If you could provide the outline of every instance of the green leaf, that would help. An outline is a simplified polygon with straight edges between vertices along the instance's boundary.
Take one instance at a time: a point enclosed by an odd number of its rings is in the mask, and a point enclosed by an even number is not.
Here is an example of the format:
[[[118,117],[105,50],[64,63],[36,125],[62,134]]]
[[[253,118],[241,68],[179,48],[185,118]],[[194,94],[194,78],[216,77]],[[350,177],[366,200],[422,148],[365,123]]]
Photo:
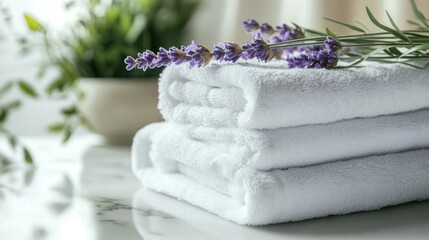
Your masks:
[[[49,131],[54,132],[60,132],[64,129],[65,125],[64,123],[56,123],[58,124],[53,124],[48,127]]]
[[[388,15],[389,20],[392,25],[403,38],[412,45],[414,46],[413,42],[404,34],[402,32],[397,26],[393,20],[388,12],[389,11],[386,11],[387,17]]]
[[[21,91],[25,94],[31,97],[36,98],[38,95],[31,85],[30,85],[22,80],[18,82],[18,85]]]
[[[5,109],[0,109],[0,123],[2,123],[6,120],[8,115],[8,111]]]
[[[21,101],[19,100],[16,100],[9,102],[3,105],[2,108],[4,110],[10,111],[9,110],[17,108],[21,106]]]
[[[31,155],[27,148],[23,147],[23,153],[24,159],[26,163],[31,164],[33,163],[33,160]]]
[[[17,138],[14,136],[9,134],[7,138],[10,145],[13,149],[16,149],[17,143]]]
[[[62,109],[62,111],[61,111],[63,115],[68,116],[75,115],[77,112],[77,108],[74,106],[73,106],[66,108]]]
[[[388,50],[390,49],[384,49],[383,51],[388,55],[393,57],[395,55],[393,53]]]
[[[429,49],[429,43],[425,43],[427,44],[421,44],[423,45],[416,46],[403,53],[403,54],[398,57],[398,60],[403,57],[411,53],[422,50],[426,50]]]
[[[42,64],[39,68],[37,72],[36,77],[39,79],[44,77],[46,73],[47,69],[48,71],[49,64]]]
[[[72,127],[70,125],[66,125],[64,129],[63,142],[64,143],[65,143],[69,140],[72,135],[73,131]]]
[[[327,26],[326,29],[327,35],[328,35],[336,39],[337,37]]]
[[[309,33],[317,36],[326,36],[326,35],[325,33],[310,29],[304,28],[305,33]]]
[[[362,27],[367,33],[371,32],[362,22],[358,21],[355,22],[360,25],[361,27],[362,25]]]
[[[352,30],[364,33],[365,33],[367,32],[363,29],[350,24],[344,23],[330,18],[326,18],[326,16],[324,19],[335,23],[346,27]]]
[[[42,30],[43,28],[43,26],[34,18],[26,14],[25,13],[24,17],[28,27],[31,31],[33,31],[37,32]]]
[[[402,54],[402,52],[395,47],[392,47],[388,49],[390,52],[397,56],[403,55]]]
[[[346,68],[355,66],[360,63],[364,61],[371,56],[377,53],[384,51],[384,50],[389,48],[392,46],[389,46],[385,47],[380,47],[364,55],[359,59],[344,67],[342,68]]]
[[[369,17],[372,22],[378,27],[390,33],[396,37],[400,39],[408,42],[407,38],[404,38],[403,33],[399,31],[399,32],[394,29],[391,28],[384,25],[379,22],[378,21],[374,16],[368,7],[366,7],[366,10]]]
[[[412,9],[417,19],[422,23],[425,28],[429,29],[429,25],[425,16],[419,11],[417,6],[414,0],[411,0],[409,1]]]
[[[407,24],[408,23],[417,27],[418,28],[423,28],[423,26],[416,22],[411,20],[407,20]]]
[[[13,86],[13,82],[8,82],[4,84],[0,89],[0,97],[4,95],[5,94],[10,91],[10,90]]]
[[[60,78],[54,81],[48,86],[46,90],[49,95],[50,95],[55,91],[59,91],[60,93],[63,89],[65,85],[66,81],[64,79]]]

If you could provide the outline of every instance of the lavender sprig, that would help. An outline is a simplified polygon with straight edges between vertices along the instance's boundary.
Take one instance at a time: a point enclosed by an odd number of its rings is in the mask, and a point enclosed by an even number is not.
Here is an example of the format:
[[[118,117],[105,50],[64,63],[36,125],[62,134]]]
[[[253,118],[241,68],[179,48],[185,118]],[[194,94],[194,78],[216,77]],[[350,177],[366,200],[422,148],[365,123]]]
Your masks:
[[[429,27],[425,29],[426,19],[421,26],[422,29],[400,31],[388,15],[394,29],[379,23],[367,7],[367,12],[370,19],[377,27],[381,28],[385,32],[367,33],[362,29],[352,25],[330,20],[356,31],[363,32],[364,34],[337,36],[327,28],[326,34],[311,30],[305,30],[318,37],[306,37],[302,28],[295,24],[291,27],[285,24],[273,28],[269,23],[260,23],[252,18],[243,22],[244,29],[254,34],[253,40],[242,45],[231,42],[219,43],[211,50],[193,41],[189,46],[184,46],[180,48],[172,47],[167,50],[161,47],[157,54],[148,50],[138,54],[138,58],[127,57],[124,62],[128,71],[136,68],[145,70],[157,67],[163,67],[173,64],[189,63],[190,68],[205,66],[214,60],[234,63],[240,59],[246,60],[255,59],[266,62],[274,58],[283,58],[290,68],[335,68],[340,58],[345,60],[356,59],[350,65],[340,67],[352,67],[366,60],[386,62],[400,62],[414,67],[423,68],[407,62],[411,60],[423,60],[428,61],[423,67],[429,67]],[[262,35],[268,36],[268,41],[263,40]],[[417,11],[416,16],[423,16],[421,12]],[[409,0],[414,5],[413,0]]]

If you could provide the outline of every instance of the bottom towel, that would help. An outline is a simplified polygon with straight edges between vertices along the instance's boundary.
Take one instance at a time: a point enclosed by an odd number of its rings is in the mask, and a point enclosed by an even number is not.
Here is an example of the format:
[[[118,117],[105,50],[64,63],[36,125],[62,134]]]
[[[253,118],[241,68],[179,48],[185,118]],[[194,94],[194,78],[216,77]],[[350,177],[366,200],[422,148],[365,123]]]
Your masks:
[[[226,162],[209,168],[205,167],[204,162],[197,159],[191,162],[180,162],[176,159],[162,159],[162,147],[153,145],[151,138],[152,134],[158,130],[160,126],[155,124],[142,129],[135,137],[132,150],[133,170],[136,175],[147,188],[170,195],[205,209],[222,217],[241,224],[254,225],[260,225],[301,220],[332,215],[344,214],[359,211],[371,210],[412,201],[429,199],[429,150],[420,150],[327,163],[305,167],[266,171],[258,171],[245,166],[236,165],[232,166]],[[175,168],[164,162],[176,161]]]

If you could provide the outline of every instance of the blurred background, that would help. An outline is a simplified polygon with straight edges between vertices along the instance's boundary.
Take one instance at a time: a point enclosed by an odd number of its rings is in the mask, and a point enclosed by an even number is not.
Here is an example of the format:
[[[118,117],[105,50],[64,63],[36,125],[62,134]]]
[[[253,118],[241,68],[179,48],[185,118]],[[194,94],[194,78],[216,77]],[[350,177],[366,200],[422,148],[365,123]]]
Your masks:
[[[67,36],[74,23],[81,19],[81,15],[88,11],[88,5],[76,3],[74,7],[68,9],[64,7],[72,2],[64,0],[2,0],[1,5],[7,12],[2,11],[2,18],[7,17],[11,19],[9,25],[4,21],[0,21],[0,85],[10,80],[22,79],[32,85],[38,94],[38,99],[23,97],[18,89],[12,89],[8,96],[0,101],[17,98],[22,99],[22,105],[10,115],[5,123],[5,128],[18,135],[38,135],[47,133],[47,126],[53,123],[63,121],[64,115],[61,110],[70,105],[72,95],[54,99],[44,96],[45,90],[60,70],[53,68],[43,74],[37,74],[40,70],[40,63],[44,62],[49,57],[43,48],[36,45],[44,38],[28,30],[28,23],[24,18],[24,13],[35,18],[54,36]],[[365,7],[367,5],[382,22],[389,23],[384,10],[389,12],[400,28],[404,29],[413,27],[405,20],[414,18],[412,11],[407,0],[302,0],[298,1],[286,0],[200,0],[194,10],[184,13],[189,15],[189,21],[185,21],[181,27],[186,26],[187,32],[175,33],[171,35],[183,34],[175,43],[188,44],[191,39],[209,47],[221,41],[231,41],[243,43],[251,38],[241,27],[241,21],[249,18],[253,18],[261,22],[267,22],[273,25],[294,22],[304,27],[322,31],[328,26],[335,32],[348,32],[344,28],[324,20],[324,16],[347,22],[354,23],[358,20],[372,31],[376,30],[366,16]],[[152,9],[157,12],[155,20],[174,21],[175,10],[167,10],[163,6]],[[168,33],[160,33],[157,41],[154,37],[142,41],[152,41],[151,47],[170,42],[161,40],[170,39]],[[23,45],[19,43],[18,36],[24,36],[27,42],[35,42],[30,52],[24,56],[22,52]],[[415,0],[422,12],[429,13],[429,1],[423,0]],[[123,57],[117,57],[117,63],[106,63],[106,70],[114,66],[124,68]],[[131,46],[124,42],[120,48],[127,48],[132,51],[146,45]],[[99,16],[104,17],[106,9],[100,8],[95,10]],[[142,0],[143,6],[150,5],[151,0]],[[146,18],[146,26],[153,23],[148,22]],[[136,18],[132,17],[131,26]],[[105,49],[114,49],[113,45]],[[116,31],[107,34],[115,35]],[[163,30],[172,33],[173,30]]]

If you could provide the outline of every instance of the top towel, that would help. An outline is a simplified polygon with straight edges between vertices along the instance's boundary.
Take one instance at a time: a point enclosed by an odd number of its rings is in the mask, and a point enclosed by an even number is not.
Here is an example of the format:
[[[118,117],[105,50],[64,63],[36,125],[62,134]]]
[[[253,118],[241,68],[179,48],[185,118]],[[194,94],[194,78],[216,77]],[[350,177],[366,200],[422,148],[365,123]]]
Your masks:
[[[315,124],[332,122],[359,117],[369,117],[410,111],[429,107],[429,69],[421,70],[398,64],[368,64],[361,68],[339,69],[328,70],[324,69],[288,69],[284,62],[274,61],[269,63],[241,62],[233,64],[211,63],[206,67],[198,69],[191,69],[186,65],[169,66],[162,72],[160,80],[160,96],[159,107],[164,118],[168,121],[215,127],[234,127],[260,129],[270,129],[310,124]]]

